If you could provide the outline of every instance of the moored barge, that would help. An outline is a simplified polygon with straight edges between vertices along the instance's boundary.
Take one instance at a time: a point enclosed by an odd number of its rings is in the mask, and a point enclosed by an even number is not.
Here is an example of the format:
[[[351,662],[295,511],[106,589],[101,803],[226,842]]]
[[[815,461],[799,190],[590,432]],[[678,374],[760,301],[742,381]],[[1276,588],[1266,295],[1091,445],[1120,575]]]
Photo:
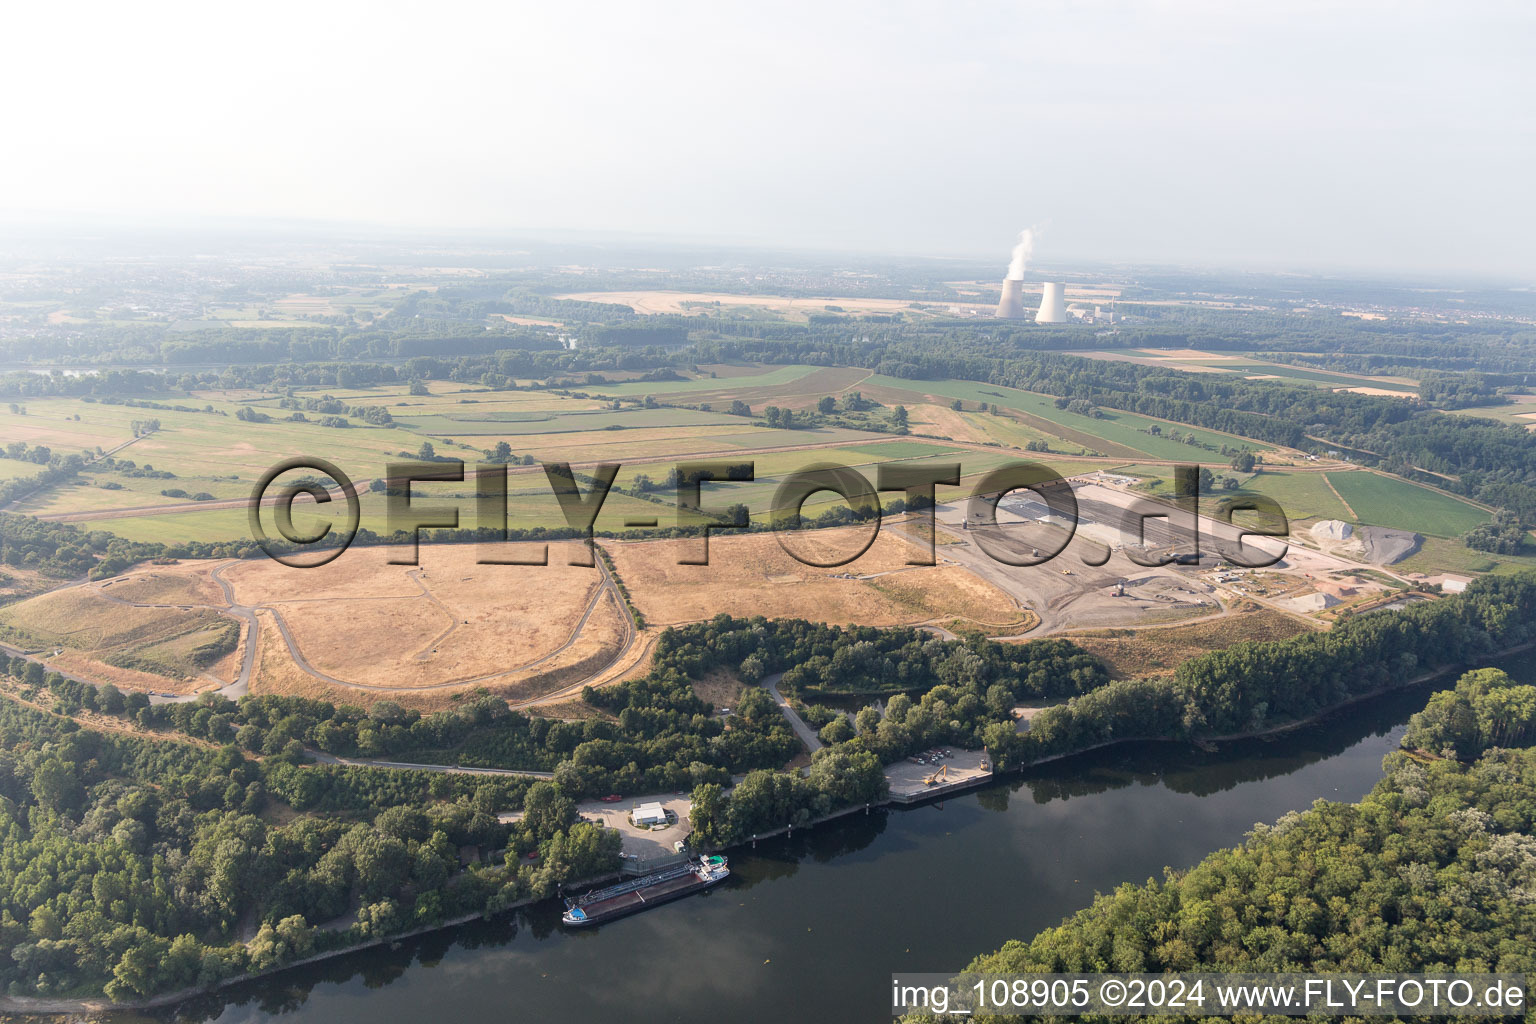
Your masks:
[[[567,908],[561,918],[565,924],[578,927],[596,924],[700,891],[725,879],[729,874],[726,857],[716,855],[694,859],[648,875],[594,891],[566,901]]]

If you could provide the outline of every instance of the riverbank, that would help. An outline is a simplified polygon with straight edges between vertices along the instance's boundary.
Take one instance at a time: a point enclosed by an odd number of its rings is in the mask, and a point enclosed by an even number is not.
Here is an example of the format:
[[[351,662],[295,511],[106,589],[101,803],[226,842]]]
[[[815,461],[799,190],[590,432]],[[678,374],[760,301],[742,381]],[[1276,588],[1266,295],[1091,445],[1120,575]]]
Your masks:
[[[542,901],[529,899],[512,904],[495,914],[471,913],[412,930],[317,954],[265,971],[233,976],[210,986],[165,993],[141,1000],[117,1003],[102,997],[77,1000],[0,996],[0,1014],[71,1014],[165,1007],[247,981],[259,979],[356,952],[392,945],[411,938],[464,925],[479,919],[489,919]],[[1536,643],[1525,643],[1488,655],[1474,663],[1453,664],[1339,702],[1307,716],[1242,733],[1185,739],[1162,736],[1124,736],[1087,747],[1044,757],[978,779],[960,788],[967,790],[1007,775],[1018,775],[1041,765],[1119,745],[1142,742],[1187,743],[1226,743],[1292,732],[1359,703],[1430,682],[1438,678],[1492,661],[1536,649]],[[767,831],[726,849],[747,849],[757,842],[811,828],[897,802],[888,799],[843,808],[798,825],[788,825]],[[612,875],[571,883],[569,887],[596,885]],[[959,790],[948,787],[921,802],[940,799]]]
[[[787,825],[753,835],[747,840],[729,847],[709,848],[713,852],[752,847],[758,842],[783,835],[791,837],[796,829],[807,829],[859,813],[867,813],[874,808],[896,805],[909,806],[936,800],[978,787],[1005,777],[1020,775],[1037,767],[1122,745],[1135,743],[1214,744],[1232,743],[1284,734],[1318,722],[1354,705],[1430,682],[1442,676],[1470,670],[1474,663],[1459,663],[1424,673],[1400,683],[1377,688],[1336,703],[1307,716],[1278,723],[1259,729],[1213,736],[1175,737],[1152,735],[1122,736],[1084,747],[1038,758],[1021,764],[934,788],[917,796],[904,799],[888,796],[882,800],[840,809],[798,825]],[[1536,649],[1536,641],[1515,646],[1489,655],[1484,660],[1494,660]]]
[[[0,1014],[42,1015],[48,1014],[102,1013],[111,1011],[161,1008],[236,985],[374,948],[393,945],[413,938],[480,920],[485,920],[556,897],[524,899],[510,904],[494,914],[468,913],[401,933],[370,939],[364,942],[318,953],[262,971],[231,976],[209,986],[189,988],[132,1001],[115,1002],[105,997],[73,1000],[0,995]],[[570,888],[595,887],[622,878],[619,873],[609,873],[569,883]]]

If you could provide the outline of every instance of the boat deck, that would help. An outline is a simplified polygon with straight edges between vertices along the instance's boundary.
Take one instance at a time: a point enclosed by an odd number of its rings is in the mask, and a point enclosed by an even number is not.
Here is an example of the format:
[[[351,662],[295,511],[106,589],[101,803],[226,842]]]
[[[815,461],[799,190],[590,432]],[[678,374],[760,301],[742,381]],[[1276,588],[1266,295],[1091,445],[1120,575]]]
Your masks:
[[[668,879],[646,887],[642,890],[629,892],[582,904],[581,909],[590,918],[599,918],[618,911],[630,909],[646,903],[654,902],[693,888],[701,887],[702,883],[692,871],[675,878]]]

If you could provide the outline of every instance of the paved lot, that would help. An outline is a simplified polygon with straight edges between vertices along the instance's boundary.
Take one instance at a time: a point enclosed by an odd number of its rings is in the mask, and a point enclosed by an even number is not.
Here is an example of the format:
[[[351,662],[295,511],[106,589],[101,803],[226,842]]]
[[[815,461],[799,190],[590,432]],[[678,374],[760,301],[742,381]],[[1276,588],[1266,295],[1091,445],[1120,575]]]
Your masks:
[[[965,785],[988,777],[992,774],[980,767],[984,755],[982,751],[969,751],[956,748],[946,748],[951,750],[953,756],[941,759],[937,764],[931,763],[921,765],[905,760],[887,766],[884,772],[893,798],[907,801],[945,790],[955,785]],[[940,783],[930,786],[924,781],[942,768],[947,768],[946,776]]]
[[[618,830],[623,838],[623,853],[647,860],[674,853],[673,844],[687,836],[691,829],[690,817],[691,801],[688,795],[665,794],[661,795],[628,797],[617,803],[605,803],[598,800],[586,800],[577,805],[579,813],[588,819]],[[633,806],[654,801],[659,802],[677,818],[677,823],[660,830],[647,830],[634,827],[628,822],[628,815]]]
[[[585,820],[618,830],[622,837],[622,852],[644,861],[674,854],[673,844],[687,837],[691,829],[690,815],[691,801],[689,795],[669,793],[626,797],[620,802],[608,803],[595,799],[581,801],[577,806],[579,815]],[[676,822],[662,829],[649,830],[635,827],[629,823],[628,815],[635,806],[657,801],[677,818]],[[521,820],[522,811],[507,811],[498,815],[499,820],[506,823]]]

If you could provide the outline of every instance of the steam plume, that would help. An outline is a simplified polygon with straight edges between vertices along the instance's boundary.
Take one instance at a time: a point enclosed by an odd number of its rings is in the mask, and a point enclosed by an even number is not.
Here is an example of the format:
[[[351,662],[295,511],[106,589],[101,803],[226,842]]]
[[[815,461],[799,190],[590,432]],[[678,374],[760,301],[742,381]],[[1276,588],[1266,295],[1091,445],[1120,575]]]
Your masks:
[[[1032,255],[1033,243],[1033,229],[1024,229],[1020,235],[1019,242],[1014,246],[1007,274],[1007,280],[1023,280],[1027,264]]]

